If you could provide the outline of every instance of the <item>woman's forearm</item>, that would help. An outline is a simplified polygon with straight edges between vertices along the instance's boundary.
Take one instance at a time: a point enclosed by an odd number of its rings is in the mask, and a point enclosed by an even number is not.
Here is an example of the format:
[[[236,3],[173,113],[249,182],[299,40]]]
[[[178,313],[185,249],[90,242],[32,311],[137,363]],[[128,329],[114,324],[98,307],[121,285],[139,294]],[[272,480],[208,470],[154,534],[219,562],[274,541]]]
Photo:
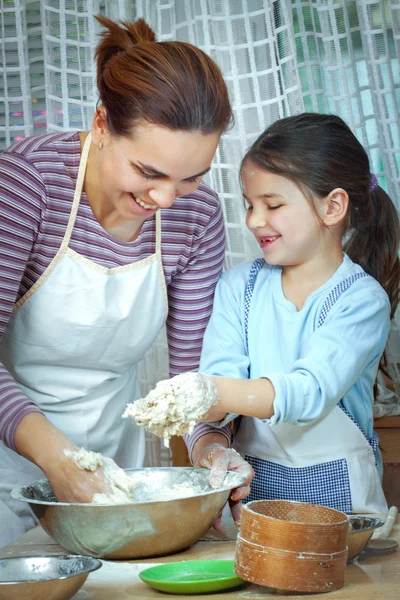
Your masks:
[[[218,390],[219,396],[219,401],[214,407],[210,409],[202,420],[205,421],[221,421],[227,413],[231,413],[264,419],[272,417],[274,413],[274,407],[275,391],[270,379],[235,379],[223,377],[213,377],[213,380]]]
[[[63,455],[63,449],[76,450],[76,446],[69,441],[43,414],[36,412],[32,412],[23,417],[17,427],[14,439],[17,452],[40,467],[45,473],[51,468],[54,461],[58,461]]]

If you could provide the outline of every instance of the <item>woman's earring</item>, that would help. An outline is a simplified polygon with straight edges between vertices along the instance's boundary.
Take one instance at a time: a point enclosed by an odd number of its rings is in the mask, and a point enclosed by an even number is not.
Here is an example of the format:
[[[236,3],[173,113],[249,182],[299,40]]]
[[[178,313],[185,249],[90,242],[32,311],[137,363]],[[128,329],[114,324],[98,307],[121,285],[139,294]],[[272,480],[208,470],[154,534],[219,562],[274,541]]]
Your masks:
[[[98,146],[100,150],[103,148],[103,143],[104,142],[100,141],[99,146]]]

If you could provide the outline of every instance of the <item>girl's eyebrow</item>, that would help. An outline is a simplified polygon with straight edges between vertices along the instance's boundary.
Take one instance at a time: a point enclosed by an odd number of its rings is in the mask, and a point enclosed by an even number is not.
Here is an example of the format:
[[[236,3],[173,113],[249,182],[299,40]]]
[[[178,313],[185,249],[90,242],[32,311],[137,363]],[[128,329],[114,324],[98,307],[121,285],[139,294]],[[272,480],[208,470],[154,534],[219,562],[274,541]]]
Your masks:
[[[132,167],[135,167],[148,172],[152,175],[163,178],[170,178],[166,173],[161,172],[150,165],[144,164],[139,161],[136,163],[130,160],[129,163]],[[211,167],[208,168],[201,172],[195,175],[189,176],[184,180],[197,178],[205,174],[210,171]]]
[[[274,199],[278,198],[283,199],[283,196],[279,194],[275,193],[268,193],[264,194],[259,194],[261,195],[257,196],[257,199],[264,199],[268,200],[269,199]],[[250,201],[247,196],[243,193],[243,198],[247,201],[249,202]]]

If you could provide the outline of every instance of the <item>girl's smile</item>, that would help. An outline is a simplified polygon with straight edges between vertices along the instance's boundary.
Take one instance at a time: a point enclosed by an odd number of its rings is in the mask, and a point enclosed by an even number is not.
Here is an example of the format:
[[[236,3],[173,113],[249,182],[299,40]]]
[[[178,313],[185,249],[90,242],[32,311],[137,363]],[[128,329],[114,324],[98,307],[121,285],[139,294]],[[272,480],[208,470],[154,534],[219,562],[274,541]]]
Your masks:
[[[279,235],[275,236],[266,236],[259,238],[257,238],[260,246],[263,250],[267,248],[272,245],[275,241],[279,239]]]

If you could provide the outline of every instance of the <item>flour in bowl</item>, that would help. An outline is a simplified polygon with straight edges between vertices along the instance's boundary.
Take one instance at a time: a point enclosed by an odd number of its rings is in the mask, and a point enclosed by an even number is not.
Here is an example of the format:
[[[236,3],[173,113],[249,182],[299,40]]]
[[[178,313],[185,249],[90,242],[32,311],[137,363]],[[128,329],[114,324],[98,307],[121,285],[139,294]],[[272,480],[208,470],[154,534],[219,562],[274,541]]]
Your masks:
[[[142,426],[148,431],[164,438],[165,444],[169,447],[169,438],[174,435],[182,436],[193,431],[195,425],[208,410],[219,401],[218,391],[211,377],[201,373],[188,372],[174,377],[168,380],[161,380],[147,396],[138,400],[134,403],[128,404],[122,418],[133,417],[138,425]]]
[[[170,487],[155,488],[154,484],[151,480],[151,472],[141,478],[134,480],[110,458],[106,457],[98,453],[81,448],[76,451],[65,449],[64,454],[73,460],[79,469],[94,472],[99,468],[103,469],[105,483],[108,487],[110,491],[107,493],[95,493],[91,501],[92,504],[114,504],[140,502],[158,501],[183,498],[197,495],[204,492],[204,488],[196,483],[188,482],[175,483]]]

